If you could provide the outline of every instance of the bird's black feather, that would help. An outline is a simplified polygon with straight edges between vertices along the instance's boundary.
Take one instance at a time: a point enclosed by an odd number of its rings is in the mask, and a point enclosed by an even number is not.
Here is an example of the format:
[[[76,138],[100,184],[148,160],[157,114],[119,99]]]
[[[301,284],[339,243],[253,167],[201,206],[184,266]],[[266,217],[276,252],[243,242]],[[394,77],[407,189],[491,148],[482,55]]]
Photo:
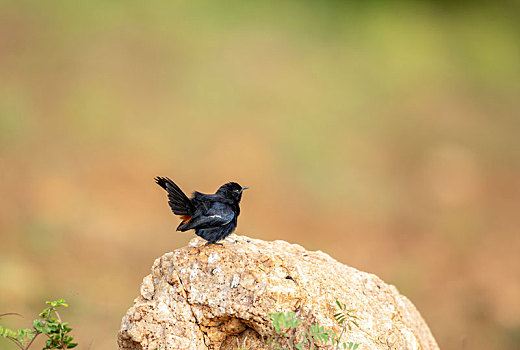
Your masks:
[[[168,192],[169,204],[174,214],[180,215],[183,220],[176,229],[179,231],[186,231],[194,228],[196,234],[206,240],[210,243],[214,243],[225,238],[234,231],[237,225],[237,219],[240,213],[239,205],[242,195],[242,191],[247,187],[241,187],[239,184],[232,182],[225,184],[219,188],[215,194],[205,194],[195,191],[190,199],[184,193],[175,183],[168,178],[159,177],[155,178],[156,183]]]
[[[195,210],[195,208],[192,204],[190,200],[184,193],[173,181],[168,178],[156,177],[155,179],[156,183],[168,192],[169,205],[173,213],[177,215],[186,215],[191,216]]]

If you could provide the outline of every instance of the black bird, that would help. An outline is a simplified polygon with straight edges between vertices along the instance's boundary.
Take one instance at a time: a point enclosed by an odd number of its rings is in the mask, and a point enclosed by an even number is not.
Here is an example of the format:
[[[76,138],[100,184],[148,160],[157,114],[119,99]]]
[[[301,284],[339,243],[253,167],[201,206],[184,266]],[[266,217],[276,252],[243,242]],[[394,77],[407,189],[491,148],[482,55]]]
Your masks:
[[[238,183],[230,182],[223,185],[217,190],[215,194],[205,194],[195,191],[190,199],[185,194],[170,178],[156,177],[155,179],[156,183],[168,192],[169,205],[174,214],[179,215],[182,220],[176,231],[186,231],[194,228],[196,235],[203,238],[210,244],[215,244],[226,237],[234,231],[237,225],[237,219],[240,213],[239,205],[242,195],[243,190],[247,189],[247,186],[240,186]]]

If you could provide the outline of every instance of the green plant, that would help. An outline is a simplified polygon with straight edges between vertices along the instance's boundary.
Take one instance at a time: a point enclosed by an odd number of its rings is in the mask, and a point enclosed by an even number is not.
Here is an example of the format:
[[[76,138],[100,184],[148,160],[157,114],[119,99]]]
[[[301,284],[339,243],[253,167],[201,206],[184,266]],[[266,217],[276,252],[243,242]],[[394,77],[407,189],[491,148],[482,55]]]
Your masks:
[[[302,321],[297,318],[295,312],[288,312],[284,313],[270,313],[271,322],[276,334],[280,337],[287,338],[289,345],[293,348],[298,348],[299,350],[298,344],[295,344],[296,329]],[[268,341],[269,345],[276,349],[283,349],[279,343],[274,341],[273,336]]]
[[[61,307],[68,307],[68,304],[62,299],[55,301],[45,301],[49,306],[45,308],[33,322],[33,329],[22,329],[14,331],[0,326],[0,336],[10,340],[23,350],[27,350],[33,343],[36,338],[41,334],[47,335],[44,350],[58,349],[60,350],[74,348],[78,344],[72,342],[74,337],[70,335],[71,329],[68,322],[63,323],[57,309]],[[1,314],[0,317],[14,314],[8,313],[6,314]]]
[[[339,312],[333,315],[335,319],[342,328],[339,334],[333,331],[325,329],[324,327],[316,323],[299,332],[297,328],[301,325],[302,321],[296,317],[296,312],[276,313],[270,314],[271,322],[277,337],[284,339],[283,343],[288,344],[288,348],[283,347],[278,341],[276,341],[274,336],[269,337],[268,344],[275,349],[279,350],[292,349],[302,350],[305,345],[308,345],[310,349],[315,349],[317,343],[332,344],[337,349],[344,348],[342,349],[356,350],[360,344],[350,342],[346,343],[341,341],[341,338],[347,329],[351,330],[353,325],[359,327],[353,309],[347,309],[346,305],[336,301]]]
[[[340,326],[342,327],[339,336],[334,338],[334,343],[333,343],[336,347],[336,349],[339,349],[340,340],[347,328],[350,330],[352,329],[351,323],[359,328],[359,325],[356,320],[358,318],[352,313],[356,310],[352,309],[347,309],[346,305],[341,303],[336,299],[336,304],[340,310],[338,313],[334,314],[334,317]],[[356,350],[359,344],[355,344],[349,341],[348,345],[348,349]],[[346,343],[342,343],[344,349],[346,347]]]

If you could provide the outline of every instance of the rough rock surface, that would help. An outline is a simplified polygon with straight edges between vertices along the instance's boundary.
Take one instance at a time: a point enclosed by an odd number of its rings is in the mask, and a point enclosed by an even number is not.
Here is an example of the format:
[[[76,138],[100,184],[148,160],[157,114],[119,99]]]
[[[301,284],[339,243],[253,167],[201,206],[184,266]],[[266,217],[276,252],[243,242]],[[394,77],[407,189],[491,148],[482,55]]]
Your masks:
[[[232,235],[223,242],[223,246],[215,245],[205,246],[203,240],[196,238],[186,247],[165,254],[154,262],[151,274],[144,278],[140,294],[123,319],[118,338],[119,349],[269,349],[265,341],[268,336],[273,334],[269,313],[295,311],[302,322],[301,328],[317,322],[326,328],[337,332],[341,329],[332,315],[337,312],[336,299],[355,310],[359,325],[344,333],[342,341],[359,343],[358,349],[439,349],[428,327],[413,304],[393,286],[385,283],[375,275],[359,271],[338,262],[323,252],[309,252],[300,246],[282,241],[267,242],[242,236]],[[325,344],[318,348],[328,348]]]

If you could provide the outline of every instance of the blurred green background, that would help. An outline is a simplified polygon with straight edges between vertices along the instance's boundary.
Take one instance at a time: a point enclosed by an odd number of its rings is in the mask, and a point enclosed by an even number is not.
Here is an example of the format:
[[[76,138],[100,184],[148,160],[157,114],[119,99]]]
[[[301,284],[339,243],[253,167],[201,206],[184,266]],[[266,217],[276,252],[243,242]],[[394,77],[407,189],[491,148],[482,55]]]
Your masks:
[[[1,1],[0,10],[0,312],[21,312],[26,318],[3,318],[2,325],[27,326],[46,300],[64,297],[72,306],[62,314],[71,324],[81,348],[114,349],[121,318],[130,306],[155,258],[187,243],[195,235],[174,232],[178,221],[169,211],[164,192],[152,182],[155,175],[170,176],[186,191],[212,192],[224,182],[233,180],[251,187],[244,197],[237,233],[268,240],[281,239],[326,252],[350,266],[379,275],[411,299],[423,315],[442,349],[518,349],[520,345],[520,19],[517,2],[343,1],[224,2],[100,1]],[[0,338],[0,349],[16,348]]]

